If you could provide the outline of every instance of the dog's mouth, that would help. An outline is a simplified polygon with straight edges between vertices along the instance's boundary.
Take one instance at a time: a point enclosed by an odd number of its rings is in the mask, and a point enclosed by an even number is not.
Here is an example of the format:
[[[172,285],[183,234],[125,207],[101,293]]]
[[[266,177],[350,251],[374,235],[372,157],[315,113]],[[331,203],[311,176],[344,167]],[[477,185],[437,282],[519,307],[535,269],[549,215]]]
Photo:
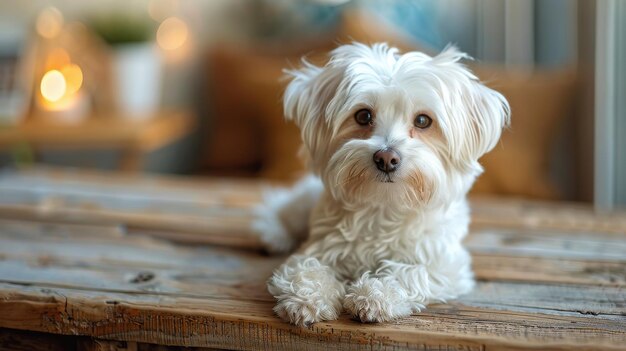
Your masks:
[[[382,172],[376,177],[378,182],[383,183],[393,183],[395,182],[391,175],[388,173],[384,173]]]

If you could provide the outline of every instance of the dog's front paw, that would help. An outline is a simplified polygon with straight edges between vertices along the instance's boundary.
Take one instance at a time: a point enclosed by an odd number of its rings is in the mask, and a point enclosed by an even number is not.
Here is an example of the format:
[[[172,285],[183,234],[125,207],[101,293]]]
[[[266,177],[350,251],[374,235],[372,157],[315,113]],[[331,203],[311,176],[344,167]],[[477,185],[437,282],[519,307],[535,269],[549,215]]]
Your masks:
[[[308,301],[303,299],[292,297],[280,300],[274,308],[274,312],[282,319],[295,325],[307,327],[314,323],[327,320],[336,320],[340,312],[336,305],[322,299],[316,299]]]
[[[277,300],[277,304],[274,309],[277,315],[287,322],[301,326],[306,326],[319,321],[336,319],[341,311],[341,300],[345,294],[345,287],[335,276],[334,272],[329,267],[322,264],[315,258],[298,255],[294,255],[285,263],[278,268],[268,282],[268,290]]]
[[[344,307],[354,318],[358,318],[361,322],[384,322],[393,320],[401,317],[410,315],[412,311],[412,307],[408,300],[406,292],[394,281],[390,279],[383,280],[376,278],[371,278],[366,275],[348,287],[348,292],[344,300]]]

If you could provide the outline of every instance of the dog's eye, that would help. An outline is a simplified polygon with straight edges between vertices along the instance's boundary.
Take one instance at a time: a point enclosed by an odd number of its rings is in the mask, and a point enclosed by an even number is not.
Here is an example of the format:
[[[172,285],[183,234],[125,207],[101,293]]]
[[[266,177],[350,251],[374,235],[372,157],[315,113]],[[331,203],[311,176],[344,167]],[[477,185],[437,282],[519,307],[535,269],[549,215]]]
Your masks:
[[[364,126],[367,125],[371,125],[373,121],[372,120],[372,114],[370,110],[366,109],[362,109],[358,111],[357,111],[354,116],[357,123]]]
[[[420,114],[415,118],[414,122],[414,126],[421,129],[425,129],[431,126],[432,122],[432,120],[428,115],[424,114]]]

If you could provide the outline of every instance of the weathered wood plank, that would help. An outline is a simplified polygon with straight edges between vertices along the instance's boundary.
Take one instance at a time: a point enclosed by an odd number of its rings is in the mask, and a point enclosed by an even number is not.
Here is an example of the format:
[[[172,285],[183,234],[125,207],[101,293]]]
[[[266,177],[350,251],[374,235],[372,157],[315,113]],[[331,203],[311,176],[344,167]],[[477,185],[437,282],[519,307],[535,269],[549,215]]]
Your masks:
[[[233,297],[268,298],[264,291],[263,281],[283,259],[279,257],[265,257],[249,253],[208,247],[192,248],[181,248],[156,239],[139,236],[130,236],[122,240],[115,228],[94,233],[85,231],[82,236],[68,237],[68,231],[52,227],[45,230],[46,236],[28,235],[36,232],[6,234],[0,241],[0,279],[6,282],[33,283],[39,284],[46,283],[58,286],[99,289],[106,287],[107,291],[131,292],[140,290],[158,291],[162,293],[185,292],[186,296],[211,296]],[[485,280],[517,280],[529,282],[537,281],[533,274],[541,271],[542,263],[529,259],[523,269],[514,270],[516,266],[509,266],[509,270],[499,271],[497,266],[510,261],[510,257],[496,256],[496,268],[477,270],[477,278]],[[612,275],[618,277],[612,284],[619,287],[624,275],[624,263],[609,262],[606,266],[596,262],[585,265],[579,262],[582,266],[575,279],[590,284],[598,281],[596,274],[600,269],[613,270]],[[554,264],[559,260],[551,259],[554,269],[561,268],[543,280],[551,283],[560,275],[565,276],[569,267]],[[587,308],[589,300],[581,299],[578,309]],[[591,299],[597,287],[590,287],[585,290]],[[498,301],[498,296],[485,294],[489,301]],[[485,263],[490,259],[476,256],[477,261]],[[73,230],[86,228],[83,226],[68,226]],[[101,234],[112,234],[109,239]],[[533,266],[533,271],[523,270]],[[509,273],[517,276],[510,278]],[[560,291],[559,296],[563,296],[564,292]],[[261,296],[255,293],[261,290]]]
[[[200,298],[205,297],[273,301],[266,291],[264,282],[284,258],[268,257],[214,248],[178,248],[170,244],[147,238],[136,237],[116,245],[102,240],[87,239],[85,243],[71,241],[55,243],[45,239],[40,242],[25,242],[7,239],[1,240],[0,282],[52,287],[59,287],[108,292],[133,293],[156,292],[163,296]],[[509,276],[499,279],[488,272],[477,271],[477,278],[490,282],[480,283],[474,292],[460,302],[496,308],[506,306],[545,313],[587,313],[611,318],[626,315],[626,304],[623,285],[605,286],[559,286],[551,279],[545,280],[552,285],[538,284],[532,274],[517,272],[519,280],[526,283],[495,283],[499,280],[510,281]],[[518,302],[515,297],[521,292],[528,295]],[[564,299],[570,301],[564,306],[558,302]],[[505,256],[500,262],[508,261]]]
[[[0,173],[0,218],[20,218],[32,220],[51,220],[81,223],[123,224],[128,227],[152,232],[157,235],[183,241],[245,247],[260,249],[261,244],[256,236],[248,230],[251,217],[250,209],[260,201],[261,189],[269,185],[249,180],[230,180],[222,179],[202,180],[155,176],[143,177],[113,173],[105,174],[86,171],[39,168],[29,170]],[[589,205],[575,204],[554,204],[515,200],[498,200],[486,198],[476,198],[472,200],[473,216],[473,227],[477,229],[493,227],[523,230],[564,231],[570,233],[626,233],[626,212],[596,213]],[[171,235],[173,231],[182,235]]]
[[[272,313],[273,299],[266,291],[264,281],[283,258],[265,257],[249,252],[210,247],[188,247],[145,236],[128,234],[118,227],[106,227],[62,224],[46,225],[3,220],[0,234],[0,317],[0,326],[131,341],[214,347],[261,347],[257,338],[266,336],[265,349],[289,348],[297,343],[311,343],[321,337],[315,333],[303,334],[278,320]],[[536,284],[532,272],[517,272],[521,283],[511,283],[508,276],[497,278],[492,272],[500,272],[497,267],[476,273],[481,280],[473,293],[447,305],[437,305],[413,317],[376,329],[343,319],[315,327],[335,347],[350,345],[356,331],[361,339],[355,348],[363,342],[390,348],[419,348],[421,344],[472,347],[495,346],[506,348],[548,343],[565,350],[570,343],[586,341],[585,346],[610,346],[612,342],[626,341],[626,296],[623,285],[593,286],[585,276],[576,278],[586,281],[588,285],[555,285],[551,278],[545,278],[549,284]],[[579,340],[566,333],[583,333]],[[499,256],[500,262],[507,262],[508,256]],[[624,264],[610,261],[593,264]],[[295,335],[285,339],[284,334]],[[601,338],[605,344],[596,344]]]
[[[242,194],[247,198],[256,196],[262,188],[272,184],[244,178],[227,178],[183,177],[145,174],[95,171],[85,169],[63,168],[38,166],[36,167],[13,170],[8,169],[0,172],[0,185],[20,189],[32,187],[39,191],[52,190],[56,188],[63,190],[85,191],[98,194],[134,194],[159,198],[179,197],[202,201],[209,195],[217,193]]]
[[[609,286],[626,286],[626,261],[596,261],[572,259],[565,259],[558,256],[548,257],[517,256],[498,254],[489,254],[472,251],[473,262],[472,266],[477,279],[508,281],[540,282],[545,283],[570,284]]]
[[[626,234],[626,212],[622,211],[604,212],[595,211],[591,205],[581,203],[543,202],[530,200],[482,197],[472,198],[472,221],[475,225],[484,226],[538,230],[566,231],[573,233],[615,233],[621,235]]]
[[[153,294],[172,299],[223,299],[231,301],[260,301],[273,303],[274,299],[267,293],[264,282],[270,275],[271,267],[265,272],[261,272],[252,280],[226,274],[197,272],[186,275],[181,272],[159,272],[124,270],[103,272],[91,269],[66,269],[56,268],[43,271],[31,268],[24,264],[2,264],[0,268],[0,282],[17,285],[56,288],[78,289],[102,294],[117,293],[144,296]],[[479,281],[471,293],[460,298],[453,303],[488,309],[547,314],[561,316],[587,316],[618,321],[626,319],[626,309],[625,290],[620,287],[599,287],[544,284],[510,283],[494,281],[488,282]]]
[[[262,184],[243,180],[235,181],[222,179],[181,181],[159,176],[142,178],[128,175],[105,175],[82,171],[49,171],[42,169],[24,173],[0,172],[0,217],[34,220],[50,220],[74,223],[101,224],[119,224],[134,229],[151,231],[156,235],[171,237],[168,232],[175,231],[185,234],[176,237],[179,241],[200,242],[250,248],[261,248],[261,242],[249,230],[252,205],[259,202]]]
[[[80,266],[91,269],[109,270],[113,267],[142,271],[159,269],[185,271],[190,275],[199,269],[205,271],[224,271],[242,278],[245,271],[235,272],[232,266],[220,267],[229,260],[224,261],[224,254],[234,255],[240,262],[240,267],[274,267],[284,258],[268,258],[250,253],[208,247],[190,248],[177,246],[142,232],[138,233],[121,226],[97,226],[51,223],[38,223],[0,219],[0,258],[24,261],[31,265],[61,266],[66,267]],[[583,251],[588,239],[567,236],[562,234],[529,235],[525,232],[498,231],[490,229],[485,231],[475,230],[469,237],[467,242],[474,259],[474,269],[479,279],[515,281],[620,286],[626,286],[626,259],[621,259],[623,242],[617,241],[615,235],[596,235],[593,240],[597,253]],[[582,254],[574,255],[570,251],[579,246]],[[605,251],[612,252],[612,256],[603,256]],[[541,251],[535,248],[550,248]],[[528,250],[522,245],[529,245]]]
[[[170,298],[156,295],[143,295],[139,297],[127,294],[111,293],[96,300],[97,292],[58,288],[22,287],[18,289],[9,284],[0,284],[0,310],[5,317],[0,321],[2,327],[18,328],[65,334],[85,334],[107,339],[147,342],[169,345],[224,347],[239,349],[287,350],[296,348],[305,350],[328,349],[419,349],[426,347],[448,347],[452,349],[526,349],[540,347],[544,349],[619,349],[626,340],[624,321],[604,320],[596,318],[552,315],[470,307],[458,304],[434,305],[422,313],[393,323],[379,324],[363,324],[351,320],[345,316],[336,321],[315,324],[311,329],[298,328],[280,321],[271,313],[273,303],[268,301],[234,301],[219,299]]]
[[[466,246],[473,252],[480,253],[494,253],[511,256],[542,257],[557,257],[575,259],[600,260],[619,260],[626,261],[626,235],[617,235],[601,233],[589,233],[585,234],[575,233],[568,233],[560,231],[546,231],[536,230],[532,231],[523,229],[513,230],[498,228],[482,228],[473,230],[471,235],[465,241]]]
[[[157,209],[148,209],[144,211],[130,211],[123,209],[106,209],[90,202],[81,203],[76,206],[63,199],[51,198],[46,198],[37,203],[25,204],[10,202],[4,204],[0,203],[0,217],[40,221],[59,221],[71,223],[102,224],[115,224],[122,225],[130,229],[151,231],[158,236],[168,237],[168,232],[174,231],[189,235],[180,237],[179,241],[197,242],[245,248],[260,249],[262,246],[257,236],[250,232],[250,212],[230,214],[222,210],[208,211],[203,215],[180,214],[173,210],[169,213],[164,212],[168,208],[173,209],[182,208],[173,204]],[[8,197],[0,197],[1,200]]]
[[[265,280],[284,258],[262,256],[254,252],[215,247],[177,244],[182,240],[258,248],[260,243],[249,230],[250,208],[260,200],[260,183],[231,181],[190,181],[156,177],[150,178],[67,171],[38,170],[26,172],[0,174],[0,327],[11,328],[124,341],[138,349],[147,349],[144,343],[237,349],[350,349],[419,349],[623,349],[626,339],[626,228],[623,214],[596,214],[587,206],[480,200],[474,201],[474,224],[466,243],[472,254],[478,283],[473,293],[447,304],[431,305],[426,311],[393,323],[366,325],[350,320],[345,314],[337,321],[317,324],[306,330],[285,324],[272,314],[274,302],[265,289]],[[84,338],[81,345],[95,346]]]

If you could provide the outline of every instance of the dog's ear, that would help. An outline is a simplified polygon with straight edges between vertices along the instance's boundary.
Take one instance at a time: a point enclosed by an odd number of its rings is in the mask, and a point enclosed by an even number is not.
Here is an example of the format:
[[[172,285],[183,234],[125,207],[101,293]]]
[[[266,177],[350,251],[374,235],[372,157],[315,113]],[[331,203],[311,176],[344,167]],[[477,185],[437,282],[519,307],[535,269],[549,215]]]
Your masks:
[[[443,128],[450,145],[452,155],[459,160],[473,162],[492,149],[497,143],[501,135],[502,129],[510,125],[510,108],[506,99],[502,94],[483,85],[473,73],[459,61],[472,58],[460,51],[455,46],[448,46],[438,55],[433,58],[433,63],[444,70],[449,76],[449,86],[444,94],[449,110],[450,119],[444,122],[450,124],[450,128]]]
[[[334,66],[318,67],[304,60],[303,61],[303,67],[296,70],[285,70],[287,78],[291,80],[286,88],[284,95],[283,102],[285,116],[287,120],[293,120],[300,129],[308,129],[314,122],[326,119],[326,107],[335,94],[337,88],[342,78],[342,71]]]
[[[344,67],[328,65],[324,67],[318,67],[303,60],[303,67],[297,70],[290,70],[285,72],[291,80],[285,90],[283,101],[285,118],[294,121],[300,130],[306,152],[308,152],[308,158],[315,159],[315,155],[323,154],[328,140],[330,118],[328,108],[331,101],[335,96],[338,87],[343,77]]]
[[[503,128],[510,126],[510,117],[511,113],[509,104],[505,97],[498,92],[489,88],[478,81],[472,81],[472,86],[470,89],[470,93],[465,96],[465,103],[469,111],[469,134],[467,134],[469,147],[468,151],[474,159],[477,159],[494,148],[500,138]]]

